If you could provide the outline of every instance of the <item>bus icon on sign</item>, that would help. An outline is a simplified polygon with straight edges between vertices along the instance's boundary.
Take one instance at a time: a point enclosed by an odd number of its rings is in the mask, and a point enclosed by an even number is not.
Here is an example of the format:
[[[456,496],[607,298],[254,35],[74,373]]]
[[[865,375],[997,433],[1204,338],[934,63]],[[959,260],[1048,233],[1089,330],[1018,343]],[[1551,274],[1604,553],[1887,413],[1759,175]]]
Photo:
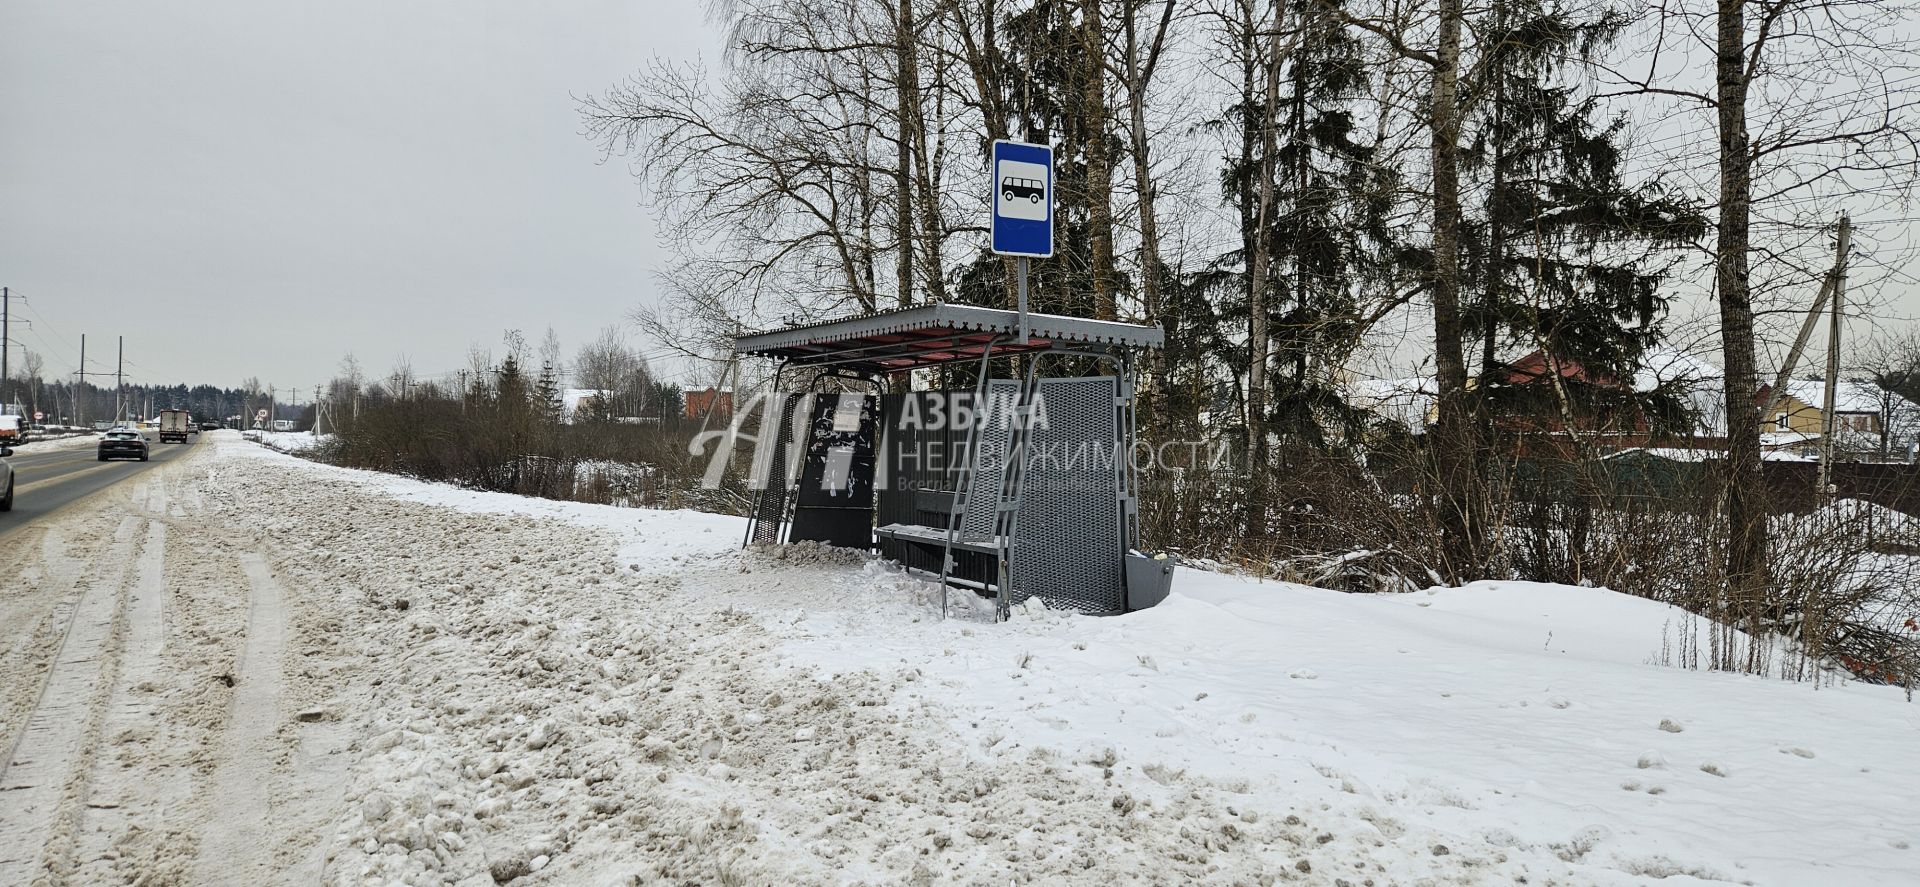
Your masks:
[[[1003,199],[1010,203],[1018,199],[1025,199],[1032,203],[1038,204],[1045,195],[1045,186],[1042,180],[1019,178],[1009,176],[1002,179],[1001,186]]]
[[[1043,164],[1002,159],[998,162],[995,180],[999,184],[995,196],[995,214],[1003,218],[1044,222],[1050,219],[1050,196],[1047,192],[1051,177],[1050,170]]]

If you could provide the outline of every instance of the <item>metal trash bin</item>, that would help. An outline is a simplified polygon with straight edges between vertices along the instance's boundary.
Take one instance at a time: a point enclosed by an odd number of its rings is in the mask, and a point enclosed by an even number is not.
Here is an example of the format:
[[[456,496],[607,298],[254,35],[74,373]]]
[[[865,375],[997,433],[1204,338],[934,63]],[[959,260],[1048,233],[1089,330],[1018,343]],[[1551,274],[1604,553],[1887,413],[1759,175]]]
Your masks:
[[[1126,567],[1127,593],[1126,610],[1131,611],[1142,610],[1154,606],[1166,598],[1170,592],[1171,580],[1176,560],[1166,555],[1152,557],[1136,552],[1129,552],[1125,559]]]

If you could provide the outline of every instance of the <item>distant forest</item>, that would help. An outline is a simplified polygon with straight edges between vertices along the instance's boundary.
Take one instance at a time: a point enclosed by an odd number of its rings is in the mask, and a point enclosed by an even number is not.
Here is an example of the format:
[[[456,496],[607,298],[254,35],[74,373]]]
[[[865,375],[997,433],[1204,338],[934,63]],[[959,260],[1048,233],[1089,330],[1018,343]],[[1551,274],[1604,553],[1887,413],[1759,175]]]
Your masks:
[[[208,385],[161,385],[129,384],[117,392],[114,386],[13,379],[0,398],[0,403],[17,403],[26,414],[45,412],[47,423],[81,425],[114,419],[118,415],[152,417],[158,410],[176,408],[189,410],[196,419],[222,421],[232,416],[249,416],[259,409],[270,409],[274,418],[299,420],[312,414],[311,398],[296,404],[289,393],[259,387],[225,388]]]

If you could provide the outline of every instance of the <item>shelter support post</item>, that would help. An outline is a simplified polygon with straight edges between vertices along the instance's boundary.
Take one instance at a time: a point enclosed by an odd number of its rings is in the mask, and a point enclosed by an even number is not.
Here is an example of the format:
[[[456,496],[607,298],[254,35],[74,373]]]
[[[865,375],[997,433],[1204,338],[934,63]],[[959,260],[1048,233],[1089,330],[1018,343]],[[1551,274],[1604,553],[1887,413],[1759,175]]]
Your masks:
[[[956,535],[960,532],[974,480],[974,473],[980,469],[982,455],[980,451],[988,390],[990,361],[996,338],[984,343],[979,361],[973,406],[975,418],[970,427],[961,483],[956,484],[948,521],[942,555],[940,583],[942,591],[942,620],[947,616],[951,572],[954,565],[953,550]]]

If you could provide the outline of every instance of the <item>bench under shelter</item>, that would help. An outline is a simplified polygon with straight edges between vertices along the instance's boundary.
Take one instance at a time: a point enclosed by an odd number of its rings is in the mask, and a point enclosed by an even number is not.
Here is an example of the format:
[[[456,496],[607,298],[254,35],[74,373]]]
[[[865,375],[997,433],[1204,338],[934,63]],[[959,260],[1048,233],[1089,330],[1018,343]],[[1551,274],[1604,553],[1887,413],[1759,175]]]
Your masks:
[[[1172,562],[1139,554],[1133,370],[1137,350],[1162,346],[1163,332],[1154,326],[954,304],[936,303],[739,335],[734,351],[775,361],[774,398],[765,404],[750,486],[757,488],[745,544],[819,543],[878,551],[918,576],[995,599],[1002,619],[1011,607],[1037,595],[1053,607],[1110,615],[1151,606],[1167,594]],[[959,377],[946,388],[910,389]]]

